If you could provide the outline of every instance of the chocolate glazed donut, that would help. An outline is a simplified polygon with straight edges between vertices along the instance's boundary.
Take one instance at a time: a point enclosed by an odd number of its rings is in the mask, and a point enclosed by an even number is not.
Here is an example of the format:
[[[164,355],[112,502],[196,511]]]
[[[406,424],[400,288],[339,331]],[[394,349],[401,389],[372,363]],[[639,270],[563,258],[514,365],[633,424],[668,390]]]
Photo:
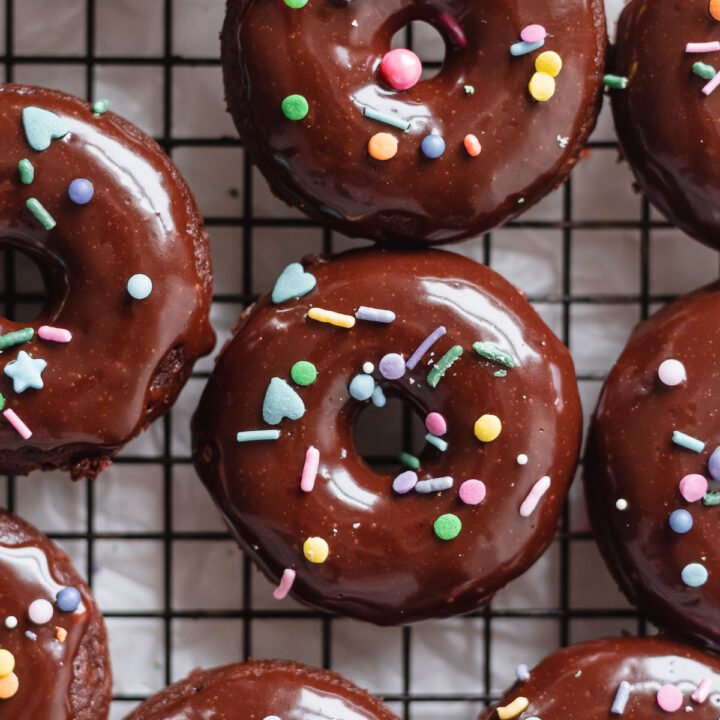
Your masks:
[[[483,232],[525,210],[566,179],[595,123],[599,107],[606,37],[602,0],[395,0],[340,2],[311,0],[303,6],[299,0],[229,0],[222,38],[222,57],[228,108],[251,156],[279,198],[303,210],[309,216],[344,233],[391,244],[416,245],[445,243]],[[426,21],[438,30],[446,42],[446,57],[439,75],[403,90],[392,89],[381,77],[380,67],[394,34],[412,21]],[[558,53],[563,61],[554,96],[548,102],[536,102],[528,91],[537,56],[546,49]],[[548,34],[543,47],[519,56],[509,52],[527,26],[542,24]],[[387,133],[390,152],[397,142],[397,155],[384,161],[369,154],[369,140],[377,133]],[[425,137],[432,136],[429,156],[420,149]],[[369,118],[368,113],[382,115],[391,122]]]
[[[720,391],[720,373],[716,362],[720,348],[720,333],[717,320],[720,313],[720,284],[715,283],[674,301],[638,326],[603,386],[589,434],[584,479],[590,517],[598,544],[621,589],[638,608],[663,629],[699,642],[716,651],[720,649],[720,579],[717,534],[720,493],[716,493],[720,455],[713,452],[720,443],[720,417],[717,398]]]
[[[0,248],[20,250],[36,262],[45,280],[47,300],[38,318],[26,324],[0,317],[1,353],[0,391],[5,401],[5,417],[0,419],[0,471],[23,474],[38,468],[68,468],[74,477],[94,477],[120,448],[170,407],[191,371],[194,361],[211,350],[215,338],[208,322],[212,278],[207,237],[190,191],[172,163],[153,140],[112,112],[94,113],[89,103],[55,91],[11,85],[0,86],[0,131],[4,150],[0,183]]]
[[[294,596],[309,605],[385,625],[404,623],[472,611],[532,564],[551,541],[576,462],[581,430],[581,412],[572,362],[567,351],[518,292],[494,271],[458,255],[436,251],[415,252],[364,250],[287,267],[270,296],[264,296],[242,316],[233,340],[225,347],[193,417],[193,453],[197,470],[244,550],[279,587],[281,596],[291,585]],[[427,421],[427,442],[419,458],[404,456],[411,469],[391,476],[374,472],[357,453],[353,436],[356,419],[370,401],[383,406],[386,393],[397,395]]]

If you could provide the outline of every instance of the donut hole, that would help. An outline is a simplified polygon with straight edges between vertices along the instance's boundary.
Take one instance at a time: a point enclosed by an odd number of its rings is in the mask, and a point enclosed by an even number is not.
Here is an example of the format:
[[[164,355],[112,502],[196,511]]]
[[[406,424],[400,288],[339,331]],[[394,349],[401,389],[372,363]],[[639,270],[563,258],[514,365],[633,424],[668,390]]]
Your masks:
[[[19,250],[9,247],[0,248],[0,287],[2,288],[0,306],[0,316],[12,321],[21,323],[33,321],[41,314],[48,300],[48,290],[44,273],[35,258]]]
[[[425,21],[417,20],[409,23],[400,29],[392,36],[391,49],[406,48],[415,52],[422,62],[423,66],[421,81],[436,77],[441,71],[446,57],[447,47],[444,37],[433,25]]]

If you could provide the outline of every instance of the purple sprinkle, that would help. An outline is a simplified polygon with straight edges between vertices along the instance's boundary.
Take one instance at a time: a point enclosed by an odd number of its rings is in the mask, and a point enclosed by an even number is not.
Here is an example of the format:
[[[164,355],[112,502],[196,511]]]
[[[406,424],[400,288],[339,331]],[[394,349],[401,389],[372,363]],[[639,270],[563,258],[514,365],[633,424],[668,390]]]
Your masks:
[[[394,479],[392,487],[395,492],[399,494],[405,494],[414,488],[417,484],[417,474],[411,469],[400,474]]]
[[[620,715],[624,713],[630,694],[630,684],[626,681],[621,681],[618,687],[611,709],[611,713]]]
[[[720,480],[720,447],[716,447],[713,451],[709,458],[708,463],[708,468],[710,474],[715,481]]]
[[[396,380],[402,377],[405,373],[405,363],[402,356],[396,353],[388,353],[379,362],[378,368],[382,376],[389,380]]]
[[[94,186],[89,180],[82,178],[75,178],[70,184],[68,188],[68,194],[73,203],[80,205],[84,205],[91,201],[94,194]]]
[[[517,679],[523,682],[527,681],[530,677],[530,673],[527,664],[519,664],[516,668],[516,675]]]
[[[355,314],[355,317],[360,320],[364,320],[373,322],[390,323],[394,321],[396,317],[395,313],[389,310],[380,309],[363,306],[360,306]]]
[[[406,368],[409,370],[413,370],[420,360],[435,342],[446,334],[446,328],[443,326],[439,326],[424,340],[411,356],[406,363]]]
[[[448,476],[444,476],[446,477],[432,478],[420,481],[415,486],[415,490],[420,493],[429,493],[443,491],[449,489],[453,486],[453,478]]]

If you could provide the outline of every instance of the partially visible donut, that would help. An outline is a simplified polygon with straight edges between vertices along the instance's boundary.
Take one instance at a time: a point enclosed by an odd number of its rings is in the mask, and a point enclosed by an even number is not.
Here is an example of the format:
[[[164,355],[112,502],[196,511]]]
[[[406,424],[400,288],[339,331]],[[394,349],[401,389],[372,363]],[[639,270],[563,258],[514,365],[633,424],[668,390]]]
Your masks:
[[[550,543],[576,463],[581,431],[581,411],[570,354],[515,288],[485,266],[452,253],[366,250],[288,266],[273,289],[246,312],[214,369],[193,419],[193,451],[196,468],[242,547],[284,594],[292,586],[294,597],[312,606],[386,625],[459,614],[476,609],[504,585],[531,566]],[[371,401],[383,406],[386,393],[401,397],[425,422],[429,433],[421,457],[408,457],[394,474],[379,474],[368,466],[355,448],[354,429],[358,416]]]
[[[73,567],[69,558],[42,533],[4,509],[0,509],[0,665],[0,716],[4,720],[103,720],[107,717],[111,700],[112,680],[104,621],[87,585]]]
[[[68,468],[74,477],[94,477],[121,447],[170,407],[191,371],[194,361],[211,350],[215,338],[208,320],[212,280],[207,236],[194,200],[174,165],[153,140],[119,116],[59,92],[15,85],[0,86],[0,135],[3,139],[2,173],[0,177],[0,248],[19,250],[34,259],[43,274],[48,299],[36,320],[22,324],[0,317],[0,392],[4,399],[4,418],[0,418],[0,472],[22,474],[38,468]]]
[[[222,57],[228,108],[252,158],[279,197],[319,221],[346,234],[393,244],[438,244],[477,234],[518,215],[566,179],[595,123],[599,106],[606,37],[602,0],[359,0],[354,2],[326,0],[229,0],[222,38]],[[394,33],[413,21],[427,21],[443,35],[448,53],[438,76],[416,83],[419,61],[409,56],[386,59]]]

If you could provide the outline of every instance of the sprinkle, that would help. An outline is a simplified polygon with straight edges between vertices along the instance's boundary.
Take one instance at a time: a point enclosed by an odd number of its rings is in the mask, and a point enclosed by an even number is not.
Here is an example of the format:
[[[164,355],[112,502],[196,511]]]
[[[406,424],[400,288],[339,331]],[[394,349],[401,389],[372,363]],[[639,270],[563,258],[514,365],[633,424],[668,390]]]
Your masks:
[[[429,432],[437,436],[441,436],[445,434],[447,430],[447,422],[442,414],[435,412],[430,412],[425,419],[425,426]]]
[[[4,623],[6,628],[11,630],[16,628],[18,625],[18,621],[15,616],[9,615],[11,616],[6,617]]]
[[[606,74],[603,79],[605,86],[616,89],[626,89],[629,83],[628,77],[611,74]]]
[[[703,498],[708,489],[708,481],[704,476],[697,474],[688,474],[681,479],[679,483],[679,490],[684,499],[688,502],[695,502]]]
[[[503,369],[497,369],[493,374],[494,377],[503,378],[507,376],[507,370]]]
[[[280,582],[273,592],[273,597],[277,600],[281,600],[286,597],[291,589],[296,577],[296,570],[287,567],[283,572]]]
[[[506,706],[497,706],[497,713],[500,720],[510,720],[523,712],[529,706],[529,700],[525,697],[520,696],[515,698],[511,703]]]
[[[307,4],[308,0],[284,0],[285,4],[292,9],[299,9],[303,8]]]
[[[0,351],[8,348],[31,340],[34,334],[34,329],[29,327],[18,331],[10,332],[0,336]]]
[[[108,111],[110,107],[110,101],[104,98],[96,100],[92,105],[93,112],[97,115],[101,115]]]
[[[433,388],[437,387],[440,380],[453,363],[463,354],[463,348],[459,345],[455,345],[446,352],[429,372],[427,378],[428,385]]]
[[[401,463],[414,470],[417,470],[420,466],[420,462],[418,458],[411,454],[406,452],[402,452],[397,456]]]
[[[438,19],[446,28],[450,33],[457,44],[463,48],[467,46],[467,40],[463,30],[456,20],[451,16],[445,13],[439,15]]]
[[[462,502],[469,505],[476,505],[483,501],[486,495],[486,486],[482,481],[475,479],[470,479],[465,481],[460,485],[459,492],[459,496]]]
[[[545,72],[535,72],[532,77],[529,84],[529,92],[534,99],[539,102],[546,102],[554,95],[556,86],[555,80],[553,76]]]
[[[383,377],[389,380],[396,380],[402,377],[405,373],[405,363],[402,355],[395,353],[390,353],[383,356],[378,365],[379,371]]]
[[[394,136],[388,133],[377,133],[370,138],[368,145],[368,153],[375,159],[383,161],[391,159],[397,154],[398,146],[398,141]]]
[[[427,479],[417,482],[415,488],[416,492],[426,494],[443,491],[451,488],[454,482],[453,478],[448,476]]]
[[[421,359],[434,343],[446,334],[446,328],[443,326],[439,326],[422,342],[411,356],[406,363],[406,368],[409,370],[413,370]]]
[[[374,388],[371,398],[372,403],[377,407],[381,408],[385,406],[387,401],[384,393],[382,387],[379,385]]]
[[[720,0],[710,0],[709,5],[709,13],[714,20],[720,21]]]
[[[567,136],[556,135],[556,139],[560,148],[565,149],[567,146],[569,142],[570,138]]]
[[[4,416],[8,421],[24,439],[29,439],[32,435],[32,433],[27,426],[17,415],[12,409],[6,409],[3,413]]]
[[[551,480],[549,476],[544,476],[535,483],[528,495],[521,505],[519,511],[521,516],[526,517],[530,516],[536,508],[540,500],[551,486]]]
[[[436,159],[442,156],[445,151],[445,140],[439,135],[434,133],[424,137],[421,144],[421,149],[424,155],[429,159]]]
[[[416,472],[409,470],[398,474],[393,481],[392,488],[397,494],[405,494],[417,486],[418,478]]]
[[[363,402],[371,398],[375,388],[375,382],[371,375],[364,374],[359,374],[354,376],[348,386],[348,391],[351,397],[358,401]]]
[[[673,359],[666,359],[658,366],[658,377],[661,382],[668,386],[675,386],[683,382],[687,378],[684,365],[680,361]]]
[[[65,121],[55,113],[36,107],[31,106],[23,108],[22,121],[27,141],[31,148],[37,151],[43,151],[49,148],[52,140],[64,137],[69,131]]]
[[[26,202],[26,206],[45,229],[50,230],[56,226],[56,222],[52,216],[36,198],[29,198]]]
[[[526,465],[528,461],[528,457],[526,454],[522,453],[517,456],[516,460],[517,464],[522,466]]]
[[[80,205],[84,205],[90,202],[94,195],[94,186],[90,181],[84,178],[75,178],[70,184],[68,188],[68,196],[73,203]]]
[[[384,55],[380,65],[380,74],[383,80],[393,89],[403,91],[411,88],[420,80],[422,73],[422,62],[415,53],[408,49],[399,48],[389,51]]]
[[[15,673],[13,672],[0,680],[0,700],[3,700],[11,698],[16,694],[19,687],[19,681]]]
[[[307,450],[302,474],[300,487],[303,492],[309,492],[313,490],[319,465],[320,453],[315,447],[311,446]]]
[[[13,388],[16,393],[23,393],[27,388],[42,389],[44,385],[42,378],[42,373],[48,364],[44,359],[38,358],[33,358],[26,352],[22,350],[18,354],[17,359],[5,365],[3,372],[13,380]]]
[[[514,358],[511,354],[492,343],[488,342],[475,342],[472,347],[479,355],[487,359],[501,364],[509,368],[513,368],[515,364]]]
[[[676,509],[669,515],[669,525],[673,531],[679,534],[683,534],[689,531],[693,525],[693,519],[691,514],[685,509]]]
[[[537,56],[535,63],[535,67],[537,71],[546,73],[552,77],[556,77],[562,69],[562,60],[560,55],[554,51],[546,51]]]
[[[56,602],[58,607],[62,612],[71,613],[77,610],[82,600],[80,592],[74,586],[69,586],[61,589],[56,595]]]
[[[707,96],[711,94],[720,84],[720,74],[716,74],[702,89],[702,93]]]
[[[678,710],[683,704],[683,697],[682,693],[677,686],[669,684],[664,684],[657,692],[657,703],[662,710],[669,712],[673,712]]]
[[[309,106],[305,97],[298,94],[293,94],[284,98],[281,104],[282,111],[286,118],[292,121],[299,121],[305,118],[309,111]]]
[[[391,323],[397,318],[393,311],[368,307],[364,306],[360,306],[355,314],[355,317],[360,320],[383,323]]]
[[[472,134],[467,134],[464,139],[463,143],[466,151],[471,157],[477,157],[481,152],[481,145],[476,135]]]
[[[363,372],[367,374],[371,374],[374,370],[374,366],[372,362],[367,361],[362,365]]]
[[[708,64],[699,61],[694,63],[692,67],[694,74],[706,80],[710,80],[715,76],[717,72],[714,67]]]
[[[705,443],[680,431],[673,431],[672,442],[685,448],[699,453],[704,449]]]
[[[355,318],[351,316],[315,307],[313,307],[308,310],[307,316],[315,321],[326,323],[345,328],[352,328],[355,324]]]
[[[631,686],[628,681],[622,680],[619,685],[611,708],[611,713],[620,715],[624,713],[629,698]]]
[[[295,299],[305,295],[315,288],[317,282],[315,277],[310,273],[306,272],[300,263],[296,262],[290,264],[286,267],[278,278],[272,292],[272,301],[276,304],[280,304],[290,299]]]
[[[70,331],[66,329],[43,325],[38,330],[38,336],[42,339],[54,342],[66,343],[72,341],[72,335]],[[2,336],[0,336],[0,344],[2,341]]]
[[[57,639],[61,644],[65,642],[67,635],[68,634],[66,629],[61,627],[56,627],[56,637]]]
[[[475,90],[474,86],[470,85],[464,85],[464,91],[466,95],[474,95],[475,91]]]
[[[443,452],[447,450],[448,444],[446,441],[432,433],[428,433],[424,436],[426,441],[434,446],[438,449]]]
[[[516,57],[528,54],[538,49],[544,45],[544,40],[531,43],[525,42],[523,41],[515,43],[510,46],[510,54]]]
[[[299,420],[305,413],[305,406],[300,396],[284,379],[273,377],[270,382],[265,393],[262,409],[263,420],[270,425],[277,425],[285,418],[292,420]]]
[[[291,377],[295,383],[301,386],[307,386],[312,384],[317,378],[317,370],[313,363],[303,360],[295,363],[290,370]]]
[[[547,35],[545,28],[541,25],[537,24],[532,24],[525,27],[520,33],[521,40],[528,43],[534,43],[545,39]]]
[[[31,622],[37,625],[43,625],[47,623],[52,619],[54,611],[52,604],[47,599],[36,599],[30,605],[28,611],[28,616]]]
[[[21,182],[27,186],[33,182],[35,173],[34,168],[30,160],[26,159],[22,159],[18,164],[18,168]]]
[[[628,507],[628,503],[626,499],[622,498],[621,498],[617,500],[615,504],[617,509],[621,511],[625,511]]]
[[[329,548],[328,544],[323,538],[317,537],[310,537],[303,543],[303,551],[304,555],[310,562],[318,564],[324,563],[327,559],[329,554]]]
[[[720,492],[709,492],[704,495],[703,500],[703,504],[706,506],[711,506],[720,505]]]
[[[462,524],[458,516],[451,513],[440,515],[434,522],[434,530],[437,536],[442,540],[451,540],[458,536],[462,528]]]
[[[703,43],[701,42],[691,42],[686,44],[685,53],[698,53],[715,52],[720,51],[720,42],[716,41]]]
[[[281,434],[280,430],[274,429],[263,429],[261,430],[256,430],[242,431],[237,433],[236,438],[237,442],[246,442],[270,440],[275,440],[279,439]]]
[[[706,583],[708,576],[708,571],[701,563],[691,563],[686,565],[681,572],[681,578],[686,585],[690,587],[700,587]]]
[[[516,666],[516,676],[519,681],[524,682],[530,679],[530,673],[527,664],[520,664]]]
[[[474,433],[478,440],[486,443],[494,441],[500,434],[502,430],[502,424],[500,420],[496,415],[488,414],[484,414],[476,420],[474,427]]]
[[[15,659],[12,653],[5,649],[0,649],[0,678],[5,677],[13,671],[15,667]]]
[[[691,696],[691,699],[695,702],[701,704],[707,700],[709,696],[711,688],[711,683],[710,678],[704,676],[701,680],[696,689]]]
[[[151,279],[147,275],[139,273],[131,276],[127,282],[126,288],[129,295],[136,300],[141,300],[145,299],[151,294],[153,286]]]
[[[394,115],[382,112],[366,106],[363,110],[364,116],[369,118],[386,124],[406,132],[411,124],[407,121]]]

